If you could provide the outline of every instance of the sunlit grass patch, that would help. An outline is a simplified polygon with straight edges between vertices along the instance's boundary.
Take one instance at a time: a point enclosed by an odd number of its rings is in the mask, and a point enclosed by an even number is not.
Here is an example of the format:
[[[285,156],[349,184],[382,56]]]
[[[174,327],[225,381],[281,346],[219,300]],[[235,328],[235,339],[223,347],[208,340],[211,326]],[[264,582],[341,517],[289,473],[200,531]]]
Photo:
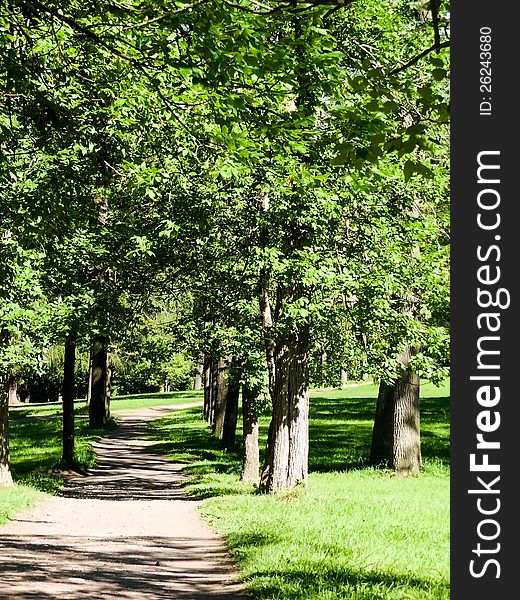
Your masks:
[[[428,384],[422,387],[421,411],[422,443],[424,467],[420,475],[407,478],[396,477],[392,473],[367,467],[378,386],[368,383],[345,390],[314,390],[311,395],[310,426],[310,476],[308,485],[292,492],[270,496],[257,493],[252,487],[239,483],[240,453],[223,452],[203,420],[200,408],[185,410],[150,424],[150,436],[162,441],[160,449],[176,461],[189,463],[184,471],[193,477],[184,485],[187,492],[206,499],[202,508],[203,514],[226,539],[251,596],[258,599],[373,600],[402,600],[406,599],[449,600],[449,387],[436,388]],[[269,418],[263,417],[260,424],[261,450],[265,445]]]
[[[14,486],[8,487],[0,487],[0,525],[6,522],[22,510],[33,507],[39,501],[47,497],[46,494],[30,486],[15,484]]]

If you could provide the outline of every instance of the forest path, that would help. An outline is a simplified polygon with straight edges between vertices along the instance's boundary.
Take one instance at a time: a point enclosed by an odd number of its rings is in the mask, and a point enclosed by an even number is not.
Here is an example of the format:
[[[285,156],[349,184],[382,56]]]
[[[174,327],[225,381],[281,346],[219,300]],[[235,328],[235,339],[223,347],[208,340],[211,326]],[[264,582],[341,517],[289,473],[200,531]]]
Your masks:
[[[184,465],[173,463],[166,457],[150,452],[149,448],[156,442],[144,439],[146,421],[166,415],[172,411],[198,404],[189,404],[121,412],[118,417],[119,426],[94,445],[100,464],[83,476],[71,476],[62,497],[54,497],[23,513],[0,529],[0,547],[1,599],[81,599],[98,600],[117,599],[220,600],[243,599],[243,592],[224,543],[198,515],[199,501],[187,496],[181,487],[185,477],[181,472]]]

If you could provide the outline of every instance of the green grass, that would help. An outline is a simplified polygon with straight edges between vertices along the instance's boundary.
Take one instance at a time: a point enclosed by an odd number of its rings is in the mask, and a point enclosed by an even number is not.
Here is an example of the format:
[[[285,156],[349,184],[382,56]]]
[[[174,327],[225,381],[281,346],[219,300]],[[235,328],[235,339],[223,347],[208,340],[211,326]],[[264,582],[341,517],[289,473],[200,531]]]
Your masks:
[[[12,421],[10,427],[11,470],[14,480],[18,483],[24,484],[44,492],[55,493],[60,489],[63,483],[63,478],[60,474],[60,463],[62,451],[62,423],[60,419],[50,418],[40,418],[21,421]],[[87,419],[76,420],[75,429],[75,469],[87,469],[96,465],[96,457],[91,444],[97,440],[108,430],[115,426],[114,420],[110,420],[105,427],[96,429],[89,429]]]
[[[179,391],[175,392],[129,395],[112,397],[110,405],[112,411],[135,409],[147,407],[160,406],[189,403],[202,400],[202,392],[188,391]],[[46,405],[40,404],[37,405],[25,404],[10,408],[10,414],[13,419],[35,416],[62,416],[62,404],[53,402]],[[88,408],[85,403],[85,399],[75,400],[75,414],[79,416],[84,416],[88,414]]]
[[[34,506],[40,500],[45,498],[46,494],[32,487],[19,484],[15,484],[14,486],[5,488],[0,487],[0,525],[15,517],[16,514],[25,509]]]
[[[16,485],[10,488],[0,488],[0,524],[15,516],[19,511],[32,506],[49,494],[56,494],[64,484],[60,463],[62,450],[62,421],[46,414],[35,419],[25,418],[19,421],[17,414],[11,419],[10,432],[11,471]],[[87,419],[76,420],[75,434],[76,440],[76,469],[86,469],[96,465],[96,457],[92,449],[92,443],[98,439],[109,429],[114,427],[115,422],[111,419],[103,429],[89,429]]]
[[[158,393],[143,395],[131,395],[115,397],[111,401],[111,407],[112,411],[133,409],[149,407],[185,404],[196,402],[203,402],[203,391],[196,391],[189,390],[182,391]]]
[[[423,599],[428,600],[449,600],[449,388],[424,385],[422,391],[421,409],[424,470],[418,477],[402,478],[367,467],[367,462],[377,386],[367,384],[346,390],[314,391],[311,396],[310,443],[310,476],[307,488],[273,496],[261,495],[238,481],[240,462],[238,455],[221,451],[200,417],[200,409],[186,410],[150,425],[150,437],[162,441],[159,449],[178,461],[190,462],[184,470],[194,476],[186,485],[187,492],[205,498],[202,513],[226,539],[251,596],[258,599],[371,600]],[[261,424],[261,448],[265,443],[268,419],[263,417]]]

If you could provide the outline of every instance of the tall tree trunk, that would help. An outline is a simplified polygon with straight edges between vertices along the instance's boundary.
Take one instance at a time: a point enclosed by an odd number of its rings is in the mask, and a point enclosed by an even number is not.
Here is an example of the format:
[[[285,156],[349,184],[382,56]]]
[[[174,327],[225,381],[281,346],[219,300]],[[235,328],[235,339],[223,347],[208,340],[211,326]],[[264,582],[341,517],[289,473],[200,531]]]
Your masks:
[[[107,339],[102,336],[96,336],[92,342],[92,384],[91,399],[89,407],[89,426],[93,428],[104,426],[109,416],[109,407],[107,395]]]
[[[348,383],[348,371],[345,369],[343,367],[340,371],[340,375],[341,387],[342,389],[346,387]]]
[[[9,377],[8,400],[9,406],[12,406],[20,404],[20,399],[18,393],[18,379],[16,375],[12,374]]]
[[[203,370],[204,386],[204,402],[203,415],[206,422],[210,422],[211,393],[211,360],[209,355],[205,355],[204,360]]]
[[[224,425],[226,410],[228,391],[228,384],[229,366],[230,362],[229,358],[220,358],[217,364],[217,374],[216,391],[214,401],[214,410],[213,433],[217,439],[222,440],[224,433]]]
[[[89,408],[92,395],[92,386],[93,364],[93,345],[91,344],[89,351],[89,360],[88,383],[87,389],[86,404]]]
[[[292,332],[276,344],[275,355],[275,379],[272,420],[270,426],[266,457],[261,483],[265,490],[270,493],[295,486],[300,483],[306,482],[308,473],[308,420],[309,400],[308,377],[309,336],[307,327],[303,327],[297,332]]]
[[[202,384],[204,369],[204,358],[199,355],[196,362],[194,380],[194,391],[200,391],[202,388]]]
[[[238,417],[238,408],[240,392],[240,379],[241,373],[240,366],[235,358],[232,357],[228,373],[227,393],[225,403],[225,412],[222,439],[222,444],[223,448],[229,451],[233,450],[235,446],[236,429]]]
[[[4,380],[0,379],[0,486],[9,486],[13,484],[10,468],[9,437],[9,384],[7,376]]]
[[[401,356],[403,367],[397,380],[392,385],[381,383],[378,396],[372,439],[370,462],[374,465],[389,468],[403,475],[415,474],[419,472],[421,467],[420,424],[420,377],[409,368],[409,360],[416,350],[409,347]]]
[[[308,412],[309,408],[308,369],[310,338],[308,324],[300,324],[288,333],[281,334],[276,340],[273,353],[274,373],[269,382],[273,408],[261,484],[268,493],[306,483],[308,472]],[[301,116],[310,117],[315,113],[316,97],[309,75],[309,62],[305,55],[306,49],[303,40],[303,32],[299,15],[295,13],[292,18],[295,44],[294,51],[294,72],[297,82],[295,105]],[[267,334],[267,342],[272,339],[272,326],[283,311],[283,304],[306,300],[306,290],[301,280],[297,279],[284,286],[278,286],[275,310],[270,326],[265,317],[269,314],[263,309],[262,289],[267,296],[268,286],[261,281],[261,291],[260,300],[264,329]],[[308,241],[308,228],[299,222],[299,207],[302,200],[301,190],[294,189],[293,217],[284,225],[287,254],[291,255],[306,248]],[[312,157],[310,153],[302,157],[303,162],[312,164]],[[268,364],[273,346],[271,341],[271,348],[267,347],[266,357]],[[264,212],[269,209],[269,204],[261,206]]]
[[[75,366],[76,344],[76,338],[75,334],[71,333],[67,337],[65,343],[64,366],[64,371],[62,392],[63,412],[63,440],[62,463],[66,466],[71,467],[74,461],[74,410],[75,388]]]
[[[110,416],[110,405],[112,389],[112,377],[113,371],[111,366],[108,352],[106,352],[106,368],[105,391],[105,402],[106,418],[108,419]],[[169,384],[167,390],[169,392]]]
[[[300,328],[298,339],[295,342],[295,350],[290,365],[288,388],[289,392],[289,454],[288,473],[286,487],[291,487],[307,481],[308,475],[309,429],[309,389],[308,384],[309,336],[308,327]]]
[[[242,411],[243,433],[243,456],[241,480],[244,482],[251,483],[258,485],[260,480],[259,471],[260,467],[259,458],[259,433],[258,414],[257,399],[253,394],[251,389],[248,385],[244,383],[242,389]]]
[[[217,398],[219,383],[219,360],[213,357],[211,361],[210,372],[210,399],[209,416],[210,418],[209,422],[213,430],[215,426],[216,414],[216,408]]]

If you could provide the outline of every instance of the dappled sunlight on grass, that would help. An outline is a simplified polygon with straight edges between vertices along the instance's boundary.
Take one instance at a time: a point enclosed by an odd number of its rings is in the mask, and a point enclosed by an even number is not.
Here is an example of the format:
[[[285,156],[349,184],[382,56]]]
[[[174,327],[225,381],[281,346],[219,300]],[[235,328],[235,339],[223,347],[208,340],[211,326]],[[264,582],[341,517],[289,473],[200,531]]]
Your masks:
[[[188,493],[195,494],[201,497],[208,497],[214,495],[241,493],[242,489],[241,484],[237,482],[237,477],[240,471],[240,460],[237,454],[224,451],[203,420],[201,413],[201,409],[198,407],[177,412],[163,419],[156,420],[148,424],[148,438],[161,441],[153,447],[154,451],[167,455],[175,462],[188,463],[183,472],[192,476],[185,486]],[[221,477],[213,477],[213,474],[231,474],[227,482]]]
[[[312,474],[307,489],[291,498],[283,494],[272,496],[240,496],[214,497],[203,505],[204,514],[226,538],[256,598],[335,598],[408,598],[449,599],[449,518],[448,481],[444,478],[424,476],[404,479],[392,477],[382,471],[367,469],[345,473]]]
[[[40,500],[46,498],[46,494],[30,486],[25,485],[15,484],[14,486],[6,487],[0,487],[0,525],[12,518],[20,511],[25,509],[30,508]]]
[[[225,453],[202,418],[200,408],[182,411],[150,424],[149,435],[162,442],[159,447],[175,461],[190,462],[183,471],[192,477],[184,484],[188,492],[206,500],[202,508],[204,515],[226,539],[252,597],[259,599],[372,600],[398,600],[405,598],[428,600],[449,600],[449,390],[447,384],[438,389],[429,384],[422,388],[421,412],[423,471],[419,476],[404,478],[367,466],[378,387],[369,383],[345,390],[316,390],[311,393],[310,418],[310,475],[308,485],[291,492],[269,496],[239,482],[240,448],[234,453]],[[269,419],[263,416],[260,423],[260,441],[262,452],[265,444]]]
[[[38,419],[11,422],[10,436],[11,456],[11,467],[14,480],[46,492],[55,493],[60,489],[63,483],[63,479],[60,475],[60,464],[62,452],[62,423],[60,419]],[[96,462],[96,458],[91,446],[93,442],[100,438],[106,431],[114,427],[115,423],[111,419],[105,428],[89,429],[87,420],[78,420],[75,427],[76,447],[75,453],[76,461],[75,468],[84,469],[94,466]]]
[[[184,473],[189,476],[183,487],[190,494],[203,499],[202,513],[226,539],[252,598],[302,600],[400,600],[406,598],[421,600],[449,600],[449,390],[447,385],[437,389],[430,385],[422,387],[421,412],[423,471],[419,476],[404,478],[367,466],[378,387],[368,383],[343,390],[316,390],[311,393],[310,418],[310,473],[308,485],[288,492],[271,495],[260,494],[253,486],[240,483],[241,449],[238,442],[236,452],[224,452],[203,419],[201,406],[176,411],[167,417],[145,423],[146,436],[156,442],[150,450],[168,455],[173,461],[185,464]],[[26,482],[39,489],[55,491],[60,484],[57,469],[61,455],[61,419],[43,418],[12,420],[13,473],[17,482]],[[200,392],[176,392],[168,394],[142,395],[114,400],[112,406],[124,409],[187,403],[203,400]],[[88,430],[88,419],[78,419],[76,432],[78,457],[83,466],[92,466],[94,459],[90,443],[104,432]],[[269,420],[266,415],[260,419],[261,463],[263,458]],[[15,507],[34,502],[35,489],[26,488],[30,492]],[[242,424],[239,419],[237,441]]]

